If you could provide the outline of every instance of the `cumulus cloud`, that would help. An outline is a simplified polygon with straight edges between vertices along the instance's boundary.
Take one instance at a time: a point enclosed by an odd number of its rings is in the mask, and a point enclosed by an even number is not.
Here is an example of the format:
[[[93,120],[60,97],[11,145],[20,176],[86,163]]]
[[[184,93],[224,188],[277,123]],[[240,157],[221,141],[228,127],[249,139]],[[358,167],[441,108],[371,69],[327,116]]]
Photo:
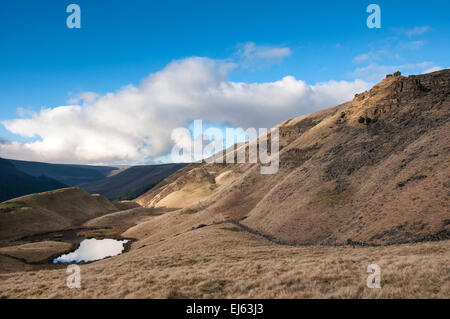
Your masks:
[[[150,75],[137,87],[129,85],[118,90],[101,96],[94,93],[85,94],[72,101],[77,103],[49,108],[42,108],[40,112],[28,114],[24,117],[1,122],[11,132],[26,137],[35,137],[34,142],[24,143],[13,142],[0,145],[0,156],[12,158],[65,163],[88,163],[133,164],[139,162],[144,158],[149,160],[169,154],[173,144],[171,137],[172,130],[178,127],[187,127],[194,119],[201,119],[206,122],[226,124],[235,127],[250,128],[271,127],[287,119],[335,105],[351,99],[355,93],[368,89],[372,84],[361,80],[347,81],[333,81],[310,85],[289,75],[277,81],[262,83],[232,82],[227,75],[235,65],[207,58],[193,57],[173,62],[160,71]],[[277,54],[266,52],[266,55]]]

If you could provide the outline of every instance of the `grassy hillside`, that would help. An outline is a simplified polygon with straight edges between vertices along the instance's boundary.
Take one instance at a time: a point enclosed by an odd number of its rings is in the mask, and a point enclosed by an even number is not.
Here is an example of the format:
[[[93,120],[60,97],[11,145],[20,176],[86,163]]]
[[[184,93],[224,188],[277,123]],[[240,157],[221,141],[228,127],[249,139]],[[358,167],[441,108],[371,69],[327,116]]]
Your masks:
[[[205,164],[190,168],[185,173],[163,182],[137,200],[141,205],[149,207],[174,207],[182,209],[139,225],[126,233],[131,236],[148,233],[151,238],[167,237],[198,226],[215,222],[235,221],[248,230],[280,243],[311,244],[388,244],[450,238],[449,196],[450,174],[448,163],[450,148],[450,69],[429,74],[405,77],[399,76],[388,77],[370,90],[356,96],[353,101],[309,115],[289,120],[279,125],[281,150],[279,171],[272,175],[260,175],[260,164]],[[226,183],[217,182],[225,172],[228,177]],[[190,201],[183,201],[183,194],[191,192]],[[210,192],[202,191],[206,184]]]
[[[0,158],[0,202],[17,197],[34,193],[47,191],[67,187],[67,185],[46,176],[39,176],[35,177],[27,174],[16,169],[14,165],[10,161]]]
[[[45,176],[55,179],[68,186],[76,186],[80,184],[105,179],[109,174],[117,169],[116,167],[102,166],[77,165],[61,164],[55,164],[36,162],[13,160],[8,160],[19,170],[34,177]]]
[[[69,289],[66,285],[67,274],[64,269],[59,268],[32,270],[21,272],[0,273],[0,298],[218,298],[448,298],[450,294],[450,265],[449,261],[450,245],[446,242],[411,244],[382,247],[297,247],[277,245],[243,231],[232,225],[212,225],[184,233],[149,244],[144,241],[134,242],[131,251],[114,257],[88,264],[81,265],[82,289]],[[371,289],[366,286],[367,268],[373,262],[382,268],[382,289]],[[1,265],[6,265],[15,261],[3,259],[0,254]]]
[[[261,175],[259,164],[190,164],[178,170],[136,200],[143,208],[132,202],[115,202],[119,211],[104,197],[91,195],[79,189],[66,189],[14,199],[0,205],[0,247],[3,238],[69,227],[90,227],[77,235],[114,238],[132,238],[126,252],[114,257],[80,265],[82,274],[82,289],[67,289],[65,265],[25,263],[48,258],[69,248],[62,237],[43,238],[37,243],[4,241],[0,253],[0,298],[351,298],[448,298],[450,294],[449,196],[450,174],[448,163],[450,148],[450,70],[425,75],[388,78],[369,91],[356,96],[353,101],[323,111],[289,120],[279,125],[281,146],[279,171],[272,175]],[[382,270],[381,289],[367,288],[367,266],[376,263]],[[248,148],[248,143],[238,146]]]
[[[152,165],[134,166],[114,175],[104,179],[90,183],[78,185],[90,193],[99,193],[111,200],[120,199],[133,199],[145,192],[162,180],[186,165],[187,164],[165,164],[163,165]]]
[[[117,211],[116,207],[101,195],[91,195],[83,190],[78,188],[66,188],[58,190],[24,196],[7,201],[0,204],[0,240],[10,239],[69,228],[78,226],[90,219],[101,216],[105,214]]]

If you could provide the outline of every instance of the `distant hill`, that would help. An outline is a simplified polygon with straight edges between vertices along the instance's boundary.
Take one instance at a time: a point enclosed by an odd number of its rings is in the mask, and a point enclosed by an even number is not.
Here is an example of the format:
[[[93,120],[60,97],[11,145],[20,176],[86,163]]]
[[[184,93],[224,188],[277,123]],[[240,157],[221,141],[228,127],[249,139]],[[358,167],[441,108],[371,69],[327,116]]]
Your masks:
[[[97,193],[102,195],[111,200],[120,199],[134,199],[147,191],[162,180],[187,165],[185,164],[164,164],[160,165],[153,165],[133,166],[119,173],[104,179],[89,183],[81,184],[79,186],[92,194]]]
[[[13,198],[34,193],[48,191],[66,187],[68,186],[57,180],[44,176],[32,176],[17,169],[10,161],[0,158],[0,202]]]
[[[55,164],[36,162],[13,160],[8,160],[19,170],[34,177],[46,176],[59,181],[64,184],[70,186],[76,186],[83,183],[87,183],[104,179],[112,172],[119,169],[115,167],[103,166],[77,165],[69,164]]]
[[[14,238],[64,229],[79,226],[88,220],[113,212],[118,211],[114,205],[101,195],[91,195],[79,188],[65,188],[62,189],[15,198],[6,202],[0,203],[0,240],[4,240],[8,238]]]

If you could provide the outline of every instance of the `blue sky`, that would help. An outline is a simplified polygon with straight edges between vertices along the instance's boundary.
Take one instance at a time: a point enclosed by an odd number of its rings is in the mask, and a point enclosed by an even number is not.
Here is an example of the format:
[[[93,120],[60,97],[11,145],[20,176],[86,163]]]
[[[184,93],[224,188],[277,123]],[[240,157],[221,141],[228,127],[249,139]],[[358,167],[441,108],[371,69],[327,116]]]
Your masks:
[[[39,116],[40,109],[72,104],[84,92],[93,92],[101,96],[119,91],[126,85],[140,86],[144,79],[165,69],[171,62],[193,57],[203,57],[228,65],[225,79],[231,83],[270,83],[291,76],[310,85],[331,81],[354,81],[358,79],[372,84],[377,82],[383,74],[398,69],[408,74],[449,67],[450,1],[364,1],[360,0],[334,1],[269,1],[259,0],[231,1],[182,1],[46,0],[40,1],[18,0],[3,0],[0,7],[0,122]],[[22,125],[38,125],[32,121],[15,125],[14,133],[4,125],[0,125],[0,138],[21,143],[53,140],[50,133],[41,134],[38,128],[30,130]],[[66,25],[66,6],[76,2],[81,8],[82,29],[69,29]],[[371,2],[381,6],[381,29],[368,29],[366,8]],[[0,151],[0,156],[9,156],[41,159],[28,153]],[[105,162],[109,158],[77,157],[74,162]],[[123,157],[112,155],[111,161],[133,159],[132,152]],[[52,161],[71,161],[56,155],[45,159]],[[147,145],[157,137],[151,135],[143,145]],[[43,154],[48,148],[38,150],[35,144],[34,151]],[[234,123],[231,117],[220,122]],[[168,117],[177,117],[168,109]],[[333,106],[319,103],[317,107]],[[193,118],[187,118],[182,121],[192,122]],[[236,124],[255,124],[250,121]],[[161,151],[150,156],[162,155]],[[261,120],[261,125],[270,124]]]

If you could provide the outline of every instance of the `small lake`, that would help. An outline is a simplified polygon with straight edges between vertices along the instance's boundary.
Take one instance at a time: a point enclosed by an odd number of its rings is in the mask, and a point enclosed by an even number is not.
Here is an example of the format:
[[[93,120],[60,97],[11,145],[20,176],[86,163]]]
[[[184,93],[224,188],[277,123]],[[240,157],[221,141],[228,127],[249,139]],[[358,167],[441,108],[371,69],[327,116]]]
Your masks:
[[[70,253],[62,255],[59,257],[54,259],[53,262],[54,263],[83,262],[81,261],[87,262],[99,260],[109,257],[115,256],[121,254],[125,249],[124,245],[129,241],[127,240],[103,239],[84,239],[76,250]]]

